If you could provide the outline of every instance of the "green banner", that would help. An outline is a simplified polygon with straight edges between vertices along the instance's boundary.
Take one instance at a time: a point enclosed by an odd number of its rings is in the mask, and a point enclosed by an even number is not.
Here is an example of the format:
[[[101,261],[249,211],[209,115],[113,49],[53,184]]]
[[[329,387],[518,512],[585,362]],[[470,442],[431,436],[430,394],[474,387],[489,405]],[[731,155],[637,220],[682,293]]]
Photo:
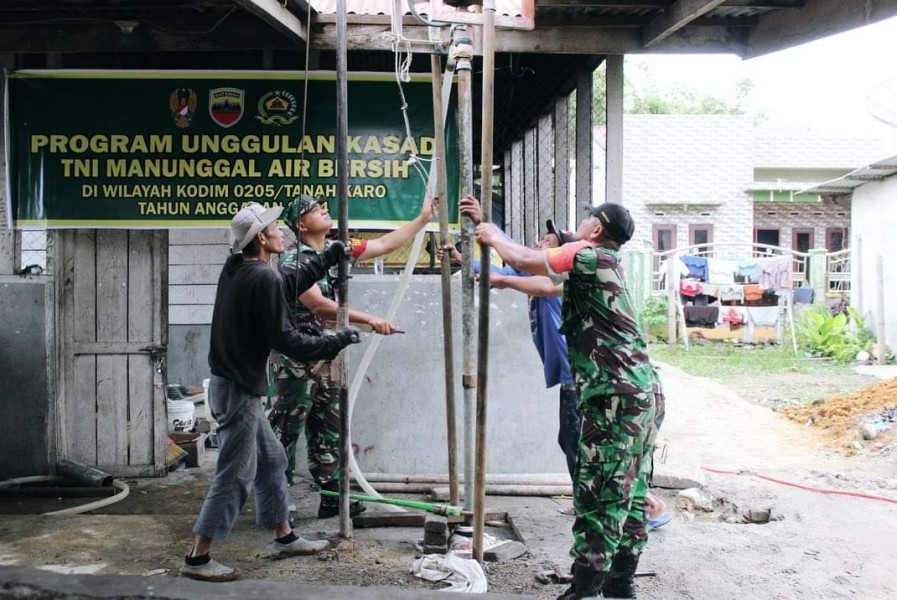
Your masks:
[[[224,226],[247,201],[279,206],[302,193],[330,200],[330,212],[337,217],[336,138],[336,89],[334,73],[309,72],[305,106],[305,72],[22,71],[9,74],[7,81],[7,158],[12,223],[17,227],[135,228]],[[348,84],[349,215],[351,228],[391,229],[414,218],[419,212],[434,151],[431,77],[415,75],[404,87],[411,136],[407,135],[400,94],[394,74],[350,74]],[[449,117],[446,133],[449,199],[445,202],[451,224],[457,226],[458,168],[455,118]]]

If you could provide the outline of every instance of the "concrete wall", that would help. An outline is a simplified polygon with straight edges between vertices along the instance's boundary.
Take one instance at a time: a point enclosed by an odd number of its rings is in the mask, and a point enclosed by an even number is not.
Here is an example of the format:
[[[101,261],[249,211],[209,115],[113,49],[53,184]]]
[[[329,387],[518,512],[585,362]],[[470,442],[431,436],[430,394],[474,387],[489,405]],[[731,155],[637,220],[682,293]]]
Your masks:
[[[0,391],[0,480],[22,476],[47,474],[54,447],[52,443],[54,436],[50,434],[51,411],[47,403],[52,396],[49,390],[49,372],[47,328],[47,285],[52,286],[52,281],[44,278],[28,279],[0,276],[0,376],[2,380]]]
[[[414,276],[393,323],[406,332],[384,338],[365,376],[353,414],[353,439],[361,469],[366,472],[445,473],[447,468],[441,294],[439,276]],[[558,424],[558,388],[545,389],[541,363],[531,340],[526,296],[509,290],[492,291],[488,425],[488,468],[490,473],[565,472],[565,462],[556,441]],[[207,326],[170,326],[169,379],[180,376],[182,383],[197,384],[209,374],[206,359],[208,349]],[[398,276],[356,275],[351,281],[350,306],[377,314],[385,314],[396,289]],[[460,335],[460,282],[456,275],[453,304],[456,308],[454,328],[457,379],[460,383],[461,340]],[[459,382],[455,390],[459,428],[459,466],[463,456],[463,393]],[[353,375],[373,334],[365,334],[363,343],[350,349],[350,367]]]
[[[897,238],[894,234],[897,229],[897,177],[891,177],[880,182],[867,183],[854,190],[851,215],[853,226],[850,236],[853,258],[851,266],[851,304],[863,313],[869,315],[869,325],[873,332],[878,332],[878,297],[876,271],[876,256],[882,256],[884,263],[884,307],[885,343],[893,350],[897,349],[897,304],[893,301],[897,295],[897,279],[894,275],[897,271]]]

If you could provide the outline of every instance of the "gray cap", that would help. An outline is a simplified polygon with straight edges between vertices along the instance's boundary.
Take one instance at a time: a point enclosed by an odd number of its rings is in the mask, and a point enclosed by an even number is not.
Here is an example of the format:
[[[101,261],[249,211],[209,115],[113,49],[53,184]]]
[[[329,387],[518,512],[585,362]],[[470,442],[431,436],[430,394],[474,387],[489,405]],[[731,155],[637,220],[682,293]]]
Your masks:
[[[239,253],[262,231],[270,224],[276,221],[280,217],[283,207],[274,207],[266,209],[260,204],[251,202],[239,211],[233,218],[231,223],[232,253]]]

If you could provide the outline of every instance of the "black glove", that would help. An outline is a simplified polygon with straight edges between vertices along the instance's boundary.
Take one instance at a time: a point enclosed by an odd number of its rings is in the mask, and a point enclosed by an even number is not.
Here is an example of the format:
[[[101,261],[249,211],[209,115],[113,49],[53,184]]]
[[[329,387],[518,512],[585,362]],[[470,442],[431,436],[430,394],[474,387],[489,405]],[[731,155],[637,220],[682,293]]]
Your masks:
[[[340,258],[346,254],[346,246],[341,240],[333,240],[328,248],[321,253],[324,265],[325,268],[329,268],[339,263]]]
[[[335,333],[343,348],[352,344],[360,343],[360,332],[355,326],[347,326]]]

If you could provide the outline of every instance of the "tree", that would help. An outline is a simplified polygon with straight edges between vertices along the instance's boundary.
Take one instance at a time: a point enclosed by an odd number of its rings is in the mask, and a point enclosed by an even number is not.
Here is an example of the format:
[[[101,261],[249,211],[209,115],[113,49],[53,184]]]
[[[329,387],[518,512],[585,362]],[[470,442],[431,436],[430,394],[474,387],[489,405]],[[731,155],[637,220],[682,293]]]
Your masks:
[[[749,79],[742,79],[736,83],[734,102],[712,95],[702,95],[679,84],[667,89],[659,89],[649,74],[648,85],[640,87],[635,86],[630,79],[624,76],[624,113],[632,114],[746,114],[749,100],[755,83]],[[606,69],[604,64],[593,73],[593,123],[603,125],[606,121]],[[765,115],[761,112],[755,115],[755,119],[763,119]]]

